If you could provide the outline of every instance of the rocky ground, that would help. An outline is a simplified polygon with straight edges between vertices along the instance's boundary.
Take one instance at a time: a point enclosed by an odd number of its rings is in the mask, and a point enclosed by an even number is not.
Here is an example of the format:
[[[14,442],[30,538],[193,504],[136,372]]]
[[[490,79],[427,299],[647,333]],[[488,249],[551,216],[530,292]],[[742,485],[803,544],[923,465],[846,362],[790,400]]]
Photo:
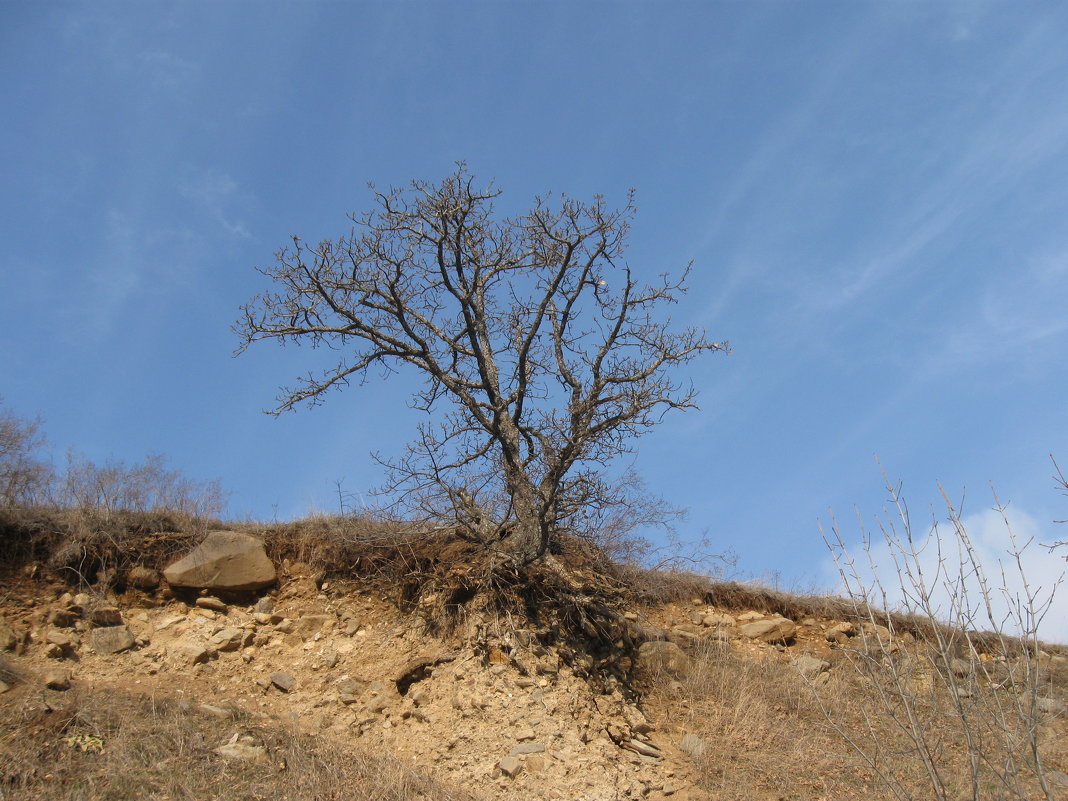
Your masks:
[[[625,620],[660,637],[637,650],[632,673],[657,691],[646,695],[613,678],[591,683],[582,663],[545,644],[521,621],[472,616],[446,635],[431,635],[424,620],[357,582],[322,581],[308,565],[286,560],[265,589],[171,588],[152,570],[134,569],[122,594],[77,592],[57,582],[27,577],[9,583],[0,606],[0,647],[9,653],[8,661],[27,679],[22,689],[0,682],[0,704],[20,690],[57,698],[80,687],[177,698],[219,718],[217,753],[221,759],[265,760],[268,756],[240,722],[281,718],[305,732],[386,750],[477,796],[507,799],[707,799],[698,762],[713,744],[699,727],[691,731],[670,697],[699,649],[722,648],[748,659],[780,661],[811,682],[823,681],[840,656],[837,647],[860,630],[853,622],[812,616],[794,620],[757,609],[719,609],[700,598],[625,610]]]

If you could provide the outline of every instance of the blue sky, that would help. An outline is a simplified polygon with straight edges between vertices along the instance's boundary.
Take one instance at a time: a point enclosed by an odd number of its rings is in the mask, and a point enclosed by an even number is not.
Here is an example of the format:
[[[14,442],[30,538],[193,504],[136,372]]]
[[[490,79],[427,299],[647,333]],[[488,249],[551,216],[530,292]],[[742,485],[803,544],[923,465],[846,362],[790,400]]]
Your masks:
[[[0,258],[0,395],[20,415],[42,415],[57,454],[71,446],[95,458],[139,459],[154,450],[195,478],[219,477],[232,492],[231,514],[269,519],[336,507],[334,481],[357,493],[382,480],[368,452],[398,453],[418,417],[404,408],[405,380],[337,394],[324,406],[274,419],[260,413],[314,354],[264,345],[233,359],[236,308],[264,286],[256,271],[293,233],[311,241],[347,230],[346,213],[369,208],[368,180],[385,186],[446,176],[459,158],[505,190],[503,207],[518,209],[549,190],[621,203],[633,185],[641,208],[631,237],[630,264],[652,275],[694,262],[690,293],[673,315],[733,344],[733,353],[693,365],[702,411],[672,417],[641,443],[637,465],[654,489],[691,512],[681,531],[737,550],[742,572],[801,587],[828,581],[816,521],[833,507],[855,539],[854,507],[874,518],[887,500],[875,454],[904,486],[917,518],[928,517],[940,483],[975,516],[989,508],[992,481],[1023,527],[1042,540],[1065,538],[1068,501],[1053,490],[1049,452],[1068,464],[1068,50],[1068,8],[1061,3],[563,3],[6,3],[0,6],[0,94],[8,122],[0,131],[0,205],[5,233]]]

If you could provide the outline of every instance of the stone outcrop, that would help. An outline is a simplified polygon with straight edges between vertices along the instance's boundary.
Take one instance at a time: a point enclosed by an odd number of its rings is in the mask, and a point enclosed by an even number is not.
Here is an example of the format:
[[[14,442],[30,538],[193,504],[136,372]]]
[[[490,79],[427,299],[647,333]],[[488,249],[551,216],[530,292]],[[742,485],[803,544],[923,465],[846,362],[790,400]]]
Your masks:
[[[266,555],[262,541],[246,534],[230,531],[215,531],[210,533],[202,543],[185,556],[164,569],[164,577],[171,586],[182,587],[204,588],[220,591],[245,591],[261,589],[275,583],[277,576],[274,565]]]

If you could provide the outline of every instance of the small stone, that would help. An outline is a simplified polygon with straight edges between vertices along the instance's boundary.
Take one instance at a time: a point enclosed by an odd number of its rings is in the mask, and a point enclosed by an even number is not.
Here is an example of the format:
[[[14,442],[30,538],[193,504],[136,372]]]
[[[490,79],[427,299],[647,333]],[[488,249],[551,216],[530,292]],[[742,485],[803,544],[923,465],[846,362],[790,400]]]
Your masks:
[[[160,574],[155,570],[141,566],[135,566],[128,571],[127,578],[127,582],[136,589],[147,590],[154,590],[159,586],[161,579]]]
[[[523,765],[517,757],[513,756],[507,756],[498,762],[498,767],[502,773],[512,779],[521,772]]]
[[[295,677],[291,674],[284,672],[271,672],[270,679],[273,685],[283,692],[289,693],[295,685],[296,681]]]
[[[51,659],[63,659],[66,653],[64,648],[54,643],[49,643],[44,650],[44,657]]]
[[[829,642],[841,643],[855,634],[854,625],[850,622],[842,622],[828,628],[824,633],[825,639]]]
[[[50,630],[46,635],[46,642],[57,645],[65,649],[73,647],[73,639],[70,633],[57,630]]]
[[[185,620],[187,618],[182,615],[171,615],[158,623],[154,626],[155,631],[162,631],[172,626]]]
[[[248,644],[252,636],[251,632],[244,629],[233,627],[228,627],[222,629],[214,634],[210,639],[210,643],[220,651],[225,652],[236,651]]]
[[[724,614],[709,614],[704,616],[701,622],[704,627],[710,627],[714,628],[727,627],[734,625],[734,617]]]
[[[258,624],[263,625],[269,625],[272,621],[272,615],[269,613],[253,612],[253,618]]]
[[[48,621],[51,625],[62,628],[68,628],[73,627],[78,618],[75,613],[67,609],[54,609],[49,613]]]
[[[740,632],[743,636],[765,642],[787,642],[791,641],[796,630],[796,624],[792,621],[782,617],[757,621],[741,626]]]
[[[0,694],[6,693],[11,690],[11,685],[4,681],[0,679]]]
[[[545,751],[546,747],[544,744],[535,742],[525,742],[517,745],[511,749],[510,754],[514,756],[541,753]]]
[[[64,670],[52,668],[46,671],[43,676],[43,680],[46,688],[57,691],[66,691],[71,687],[70,675]]]
[[[707,743],[700,737],[691,733],[689,733],[683,736],[679,744],[679,748],[693,757],[698,758],[704,755],[707,748]]]
[[[191,666],[208,662],[215,654],[213,650],[194,643],[180,643],[174,647],[173,652],[180,661]]]
[[[1046,714],[1057,715],[1065,714],[1068,710],[1068,706],[1060,700],[1048,697],[1041,697],[1037,699],[1036,704],[1038,711]]]
[[[639,740],[627,740],[622,743],[622,747],[632,751],[642,756],[654,758],[662,758],[661,752],[652,745]]]
[[[260,762],[266,761],[267,755],[265,748],[261,746],[255,746],[240,742],[228,743],[215,749],[215,753],[225,758],[245,761]]]
[[[322,629],[330,618],[328,615],[305,615],[294,621],[290,632],[306,640],[311,638]]]
[[[222,613],[224,614],[228,612],[228,605],[219,599],[211,596],[204,596],[196,599],[195,603],[196,607]]]
[[[671,642],[654,640],[643,643],[639,648],[636,665],[640,672],[652,677],[663,674],[676,678],[684,676],[689,670],[689,659],[677,644]]]
[[[790,664],[806,679],[814,679],[818,676],[826,671],[830,668],[830,664],[823,660],[807,655],[802,655],[792,660]]]
[[[665,782],[662,787],[661,791],[664,796],[670,796],[674,795],[677,791],[673,784],[669,782]]]
[[[269,614],[274,611],[274,602],[272,598],[268,596],[264,596],[258,600],[254,607],[254,613]]]
[[[127,626],[111,626],[93,629],[90,634],[90,645],[98,654],[115,654],[132,648],[136,643],[134,636]]]
[[[536,734],[533,728],[529,726],[523,726],[515,734],[516,739],[521,742],[526,741],[535,740]]]
[[[91,622],[96,626],[106,627],[122,625],[123,619],[120,610],[113,606],[101,606],[93,610],[90,615]]]

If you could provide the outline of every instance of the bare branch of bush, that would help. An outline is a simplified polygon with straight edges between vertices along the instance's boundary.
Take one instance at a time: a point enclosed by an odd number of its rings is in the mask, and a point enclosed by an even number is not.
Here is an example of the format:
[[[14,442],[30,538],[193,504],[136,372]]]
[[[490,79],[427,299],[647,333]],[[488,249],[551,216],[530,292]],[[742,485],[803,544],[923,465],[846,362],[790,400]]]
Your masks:
[[[29,505],[40,503],[46,498],[53,479],[51,464],[35,456],[45,443],[39,419],[29,420],[18,416],[2,406],[2,398],[0,398],[0,506]]]
[[[949,532],[936,521],[927,534],[917,536],[899,486],[886,481],[894,514],[880,523],[881,543],[865,542],[866,566],[859,566],[847,550],[837,521],[823,534],[862,630],[843,650],[873,703],[862,731],[839,724],[830,705],[823,707],[829,723],[897,799],[933,798],[946,801],[968,798],[1053,798],[1042,759],[1039,728],[1041,691],[1039,626],[1050,608],[1056,587],[1033,587],[1024,571],[1022,556],[1033,543],[1019,541],[1001,502],[993,497],[1007,535],[1007,559],[991,580],[956,506],[943,491]],[[877,611],[892,608],[922,624],[905,633],[895,622],[900,619]],[[882,583],[887,568],[892,568],[893,584]],[[887,736],[885,722],[893,724]]]

